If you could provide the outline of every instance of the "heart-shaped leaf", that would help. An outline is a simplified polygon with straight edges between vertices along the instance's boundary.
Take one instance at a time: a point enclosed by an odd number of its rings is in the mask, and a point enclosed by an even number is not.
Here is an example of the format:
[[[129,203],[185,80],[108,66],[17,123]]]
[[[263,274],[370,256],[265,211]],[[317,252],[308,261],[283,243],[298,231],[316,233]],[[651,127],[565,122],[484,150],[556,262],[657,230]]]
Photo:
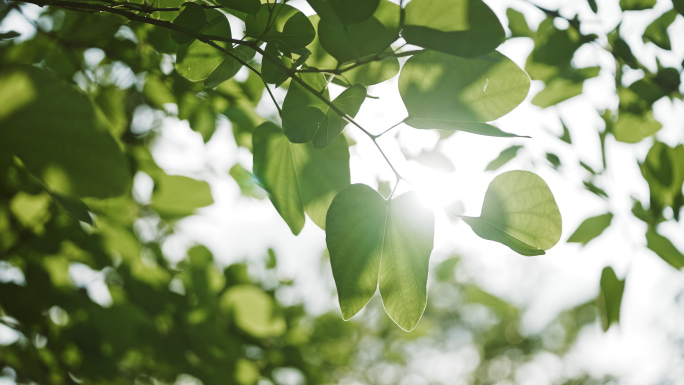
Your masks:
[[[484,56],[473,58],[464,58],[432,51],[425,51],[410,58],[403,67],[399,79],[399,92],[410,116],[404,121],[415,128],[460,130],[483,135],[498,136],[514,136],[505,133],[493,126],[483,123],[497,119],[509,112],[524,100],[529,90],[530,80],[528,75],[507,57],[496,51]]]
[[[542,255],[559,241],[562,230],[562,220],[558,207],[550,190],[544,180],[534,173],[526,171],[509,171],[499,175],[492,180],[486,192],[480,217],[466,217],[462,218],[480,238],[495,241],[507,246],[518,253],[526,256]]]

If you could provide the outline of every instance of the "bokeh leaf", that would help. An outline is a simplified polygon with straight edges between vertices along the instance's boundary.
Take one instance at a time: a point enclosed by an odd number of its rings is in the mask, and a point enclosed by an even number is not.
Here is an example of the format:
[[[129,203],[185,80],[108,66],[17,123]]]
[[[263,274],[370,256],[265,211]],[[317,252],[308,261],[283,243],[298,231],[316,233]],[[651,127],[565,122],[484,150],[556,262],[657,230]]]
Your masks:
[[[561,216],[553,195],[544,180],[532,172],[524,171],[510,171],[498,175],[490,184],[486,192],[480,217],[466,217],[462,218],[480,238],[495,241],[507,246],[518,253],[526,256],[542,255],[559,241],[562,230],[562,223]]]
[[[613,323],[618,324],[620,319],[621,304],[625,286],[625,279],[619,280],[611,267],[604,267],[600,280],[600,294],[597,300],[597,305],[601,318],[602,330],[607,331]]]
[[[659,234],[656,230],[651,227],[650,226],[646,233],[647,247],[657,254],[662,259],[676,269],[681,270],[684,266],[684,254],[677,249],[669,239]]]
[[[584,246],[585,245],[595,238],[601,235],[611,224],[613,217],[612,213],[603,214],[585,219],[567,240],[568,243],[580,243]]]

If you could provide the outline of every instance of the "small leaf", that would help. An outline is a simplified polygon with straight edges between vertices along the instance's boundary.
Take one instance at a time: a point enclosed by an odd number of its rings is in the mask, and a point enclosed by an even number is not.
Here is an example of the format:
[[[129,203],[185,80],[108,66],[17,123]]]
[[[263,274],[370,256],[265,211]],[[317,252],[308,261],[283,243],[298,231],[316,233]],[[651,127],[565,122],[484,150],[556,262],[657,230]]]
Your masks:
[[[588,3],[593,13],[597,14],[598,12],[598,7],[596,1],[597,0],[588,0]]]
[[[242,195],[252,197],[258,199],[262,199],[266,198],[267,194],[262,188],[258,186],[256,177],[250,172],[244,168],[239,164],[235,164],[229,171],[230,176],[235,180],[239,187]]]
[[[421,205],[415,193],[406,193],[390,201],[387,217],[379,275],[379,287],[385,309],[387,313],[397,325],[406,331],[411,331],[418,323],[425,309],[427,301],[427,284],[429,260],[433,248],[434,238],[434,214]]]
[[[331,144],[342,132],[348,122],[330,107],[324,116],[313,139],[313,145],[317,148],[324,148]],[[332,103],[338,108],[351,117],[355,117],[366,97],[366,87],[362,84],[355,84],[342,92]]]
[[[246,36],[268,42],[275,39],[279,40],[286,44],[291,50],[304,47],[311,43],[316,34],[314,29],[309,19],[301,12],[295,8],[286,4],[280,3],[278,4],[264,4],[255,15],[248,15],[245,21]]]
[[[163,173],[152,174],[155,186],[151,201],[151,207],[164,218],[171,219],[175,219],[191,215],[199,208],[208,206],[214,203],[209,185],[206,181],[202,181],[179,175],[167,175]]]
[[[231,56],[226,56],[223,60],[213,72],[205,79],[204,84],[206,88],[215,88],[225,81],[230,79],[237,74],[243,65]],[[246,62],[252,59],[256,52],[252,48],[245,46],[239,46],[232,52],[241,59]]]
[[[388,57],[383,59],[370,62],[345,71],[341,76],[351,84],[361,83],[367,86],[381,83],[392,78],[398,74],[400,67],[398,59],[395,57]]]
[[[533,36],[533,32],[530,29],[525,18],[524,14],[512,8],[508,8],[506,12],[507,17],[508,21],[508,27],[511,31],[511,37],[529,37]]]
[[[611,267],[605,267],[602,272],[600,283],[600,294],[597,300],[597,306],[601,316],[602,330],[607,331],[613,323],[618,324],[620,319],[620,314],[621,304],[625,286],[625,279],[619,280]]]
[[[555,105],[573,97],[582,94],[583,88],[583,81],[578,82],[573,80],[558,77],[552,79],[547,83],[545,88],[540,91],[532,100],[532,104],[542,108],[546,108]]]
[[[662,259],[676,269],[681,270],[684,266],[684,254],[675,247],[669,239],[659,234],[656,230],[651,227],[649,227],[646,233],[647,247],[653,251]]]
[[[68,196],[51,193],[50,195],[74,218],[80,221],[88,224],[94,227],[94,223],[89,213],[89,208],[81,200],[77,198],[72,196]]]
[[[669,36],[667,32],[668,27],[673,23],[677,15],[677,11],[675,9],[671,9],[659,17],[650,24],[647,27],[643,35],[643,42],[645,43],[649,41],[653,43],[657,46],[665,50],[671,50],[671,44]]]
[[[0,40],[8,40],[13,39],[17,37],[21,36],[21,34],[15,31],[9,31],[7,32],[0,32]]]
[[[387,204],[380,194],[368,186],[360,184],[354,184],[341,191],[333,200],[327,215],[326,226],[326,242],[330,255],[330,259],[343,318],[347,320],[351,318],[367,304],[373,296],[378,286],[378,279],[387,211]]]
[[[318,92],[318,95],[311,92],[295,81],[292,81],[289,88],[283,103],[282,110],[283,127],[285,134],[290,141],[294,143],[305,143],[311,141],[316,133],[328,110],[329,106],[321,100],[320,96],[326,99],[329,99],[326,80],[323,74],[317,73],[302,73],[300,76],[301,80]]]
[[[595,238],[601,235],[611,224],[613,217],[613,213],[608,213],[597,216],[591,217],[583,221],[571,236],[567,240],[568,243],[580,243],[584,246],[585,245]]]
[[[404,122],[416,128],[431,128],[460,130],[484,135],[505,136],[514,136],[500,132],[497,128],[481,123],[497,119],[509,112],[524,100],[529,90],[530,82],[529,76],[507,57],[495,51],[485,56],[468,59],[431,51],[426,51],[410,58],[403,67],[399,79],[399,92],[410,116]]]
[[[253,15],[259,11],[261,7],[261,2],[258,0],[215,0],[220,4],[230,9],[242,12]]]
[[[620,8],[624,11],[652,9],[655,5],[657,0],[620,0],[619,2]]]
[[[473,57],[486,54],[494,50],[505,38],[505,32],[495,13],[481,0],[412,0],[405,8],[406,18],[402,32],[402,36],[409,43],[453,55],[468,57]]]
[[[518,152],[523,146],[515,145],[505,149],[493,160],[486,166],[485,171],[494,171],[501,167],[513,159],[514,159]]]
[[[632,113],[621,111],[617,121],[612,128],[613,136],[614,134],[616,140],[626,143],[636,143],[656,133],[662,128],[662,124],[655,120],[653,116],[653,112],[649,111],[643,115],[637,115]]]
[[[562,229],[562,222],[560,212],[553,196],[546,183],[540,177],[533,173],[525,171],[510,171],[499,175],[490,183],[485,196],[480,217],[466,217],[462,218],[473,230],[476,234],[482,238],[498,242],[503,244],[520,254],[530,256],[543,254],[557,243],[560,238]]]
[[[320,228],[325,228],[327,211],[333,198],[342,190],[350,184],[349,159],[349,151],[344,137],[340,137],[325,149],[315,149],[311,143],[301,144],[291,143],[278,126],[270,122],[265,122],[255,129],[253,136],[254,173],[264,188],[269,193],[269,197],[276,209],[296,236],[304,226],[304,211]]]

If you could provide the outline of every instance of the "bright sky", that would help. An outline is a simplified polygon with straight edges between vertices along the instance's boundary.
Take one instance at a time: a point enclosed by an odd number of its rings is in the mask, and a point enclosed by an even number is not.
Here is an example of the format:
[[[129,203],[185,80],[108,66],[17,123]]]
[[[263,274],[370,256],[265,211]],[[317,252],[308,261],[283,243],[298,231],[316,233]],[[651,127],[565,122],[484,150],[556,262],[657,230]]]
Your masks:
[[[620,278],[627,276],[620,326],[604,334],[597,323],[583,330],[574,349],[562,362],[543,353],[516,378],[520,384],[549,384],[578,367],[598,376],[609,374],[619,378],[621,384],[650,384],[666,378],[684,382],[684,351],[677,347],[684,339],[684,277],[644,247],[646,226],[631,216],[631,195],[647,203],[648,187],[640,175],[636,161],[643,159],[651,144],[650,139],[631,146],[608,139],[608,171],[604,188],[612,198],[609,203],[581,188],[585,173],[578,160],[600,169],[601,163],[597,129],[604,127],[596,108],[616,108],[612,58],[596,46],[586,45],[575,55],[574,62],[579,67],[601,64],[604,69],[597,78],[586,81],[584,95],[545,110],[531,105],[530,100],[542,87],[534,81],[527,101],[496,123],[502,130],[533,137],[529,139],[490,138],[460,132],[441,142],[440,149],[457,170],[446,174],[404,159],[401,148],[414,155],[434,147],[439,134],[400,125],[380,141],[393,163],[412,184],[401,183],[399,191],[417,190],[437,216],[434,263],[454,254],[463,254],[468,275],[487,290],[526,309],[523,331],[534,334],[543,328],[561,311],[596,297],[602,268],[610,264]],[[236,183],[227,174],[236,162],[251,170],[251,153],[236,146],[228,122],[224,120],[208,145],[183,122],[165,117],[162,134],[153,149],[156,161],[169,172],[209,180],[216,204],[179,223],[179,232],[167,240],[163,249],[174,261],[182,258],[193,243],[207,244],[222,266],[238,260],[262,258],[270,245],[277,252],[279,278],[296,280],[295,288],[277,294],[284,303],[303,300],[312,312],[322,312],[338,306],[326,293],[332,292],[333,284],[329,263],[319,264],[325,248],[325,233],[308,220],[301,234],[295,238],[268,200],[259,201],[241,196]],[[442,207],[460,199],[468,215],[478,215],[488,183],[500,172],[521,168],[536,172],[550,185],[563,216],[563,236],[561,242],[543,256],[529,258],[517,255],[504,246],[478,238],[465,224],[448,220]],[[653,10],[629,14],[623,22],[622,33],[638,58],[655,71],[655,54],[663,64],[678,67],[684,57],[684,39],[672,38],[673,50],[668,53],[640,40],[647,24],[672,6],[669,1],[659,1]],[[407,117],[394,79],[368,91],[381,99],[366,101],[356,120],[376,134]],[[605,34],[619,22],[618,1],[599,1],[599,16],[593,14],[585,1],[538,1],[540,5],[554,10],[562,3],[561,14],[572,18],[578,12],[585,32],[599,34],[599,44],[605,43]],[[369,139],[351,126],[346,131],[358,144],[352,148],[352,182],[376,186],[378,177],[390,181],[393,175]],[[662,100],[655,104],[655,117],[664,125],[657,138],[671,145],[684,142],[684,103]],[[601,237],[584,247],[563,243],[584,219],[611,210],[615,215],[612,226]],[[508,5],[524,13],[534,29],[544,16],[526,1],[486,1],[504,21]],[[527,39],[512,39],[498,49],[522,67],[533,43]],[[525,152],[496,172],[482,171],[503,149],[515,144],[524,144]],[[668,224],[659,229],[684,251],[684,224]],[[568,146],[547,132],[561,133],[559,113],[570,128],[574,145]],[[546,151],[558,154],[563,164],[560,174],[552,169],[545,159]],[[151,184],[143,175],[136,178],[136,190],[144,201]],[[670,36],[684,36],[684,17],[679,16],[670,29]],[[432,359],[442,362],[473,354],[466,350]],[[260,110],[273,112],[270,99],[264,96]],[[20,32],[29,31],[14,17],[12,27]],[[632,70],[624,76],[629,83],[642,75]],[[275,92],[282,102],[285,92]],[[6,21],[0,30],[9,29]]]

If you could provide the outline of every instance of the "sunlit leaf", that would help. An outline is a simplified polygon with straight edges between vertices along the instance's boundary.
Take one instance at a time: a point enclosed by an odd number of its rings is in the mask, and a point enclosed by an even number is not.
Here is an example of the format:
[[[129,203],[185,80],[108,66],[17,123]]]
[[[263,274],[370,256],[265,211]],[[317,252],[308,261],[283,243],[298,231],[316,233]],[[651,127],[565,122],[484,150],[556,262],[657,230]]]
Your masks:
[[[177,54],[175,67],[179,74],[191,81],[198,81],[207,79],[223,62],[227,55],[221,50],[233,50],[228,43],[216,43],[221,49],[199,40],[191,39],[188,43],[179,47]],[[192,22],[193,29],[199,29],[199,33],[231,39],[231,29],[228,20],[224,14],[214,9],[202,9],[204,16],[203,20],[199,15],[198,4],[191,8],[191,3],[186,3],[185,10],[195,9],[192,13]],[[200,28],[198,23],[202,23]]]
[[[198,33],[206,26],[207,22],[206,16],[203,8],[198,4],[191,2],[185,2],[183,5],[177,17],[173,20],[173,24],[179,27]],[[189,43],[195,39],[194,37],[189,34],[174,30],[170,30],[170,36],[173,41],[180,45]]]
[[[533,33],[530,29],[528,25],[524,15],[520,12],[512,8],[506,10],[506,14],[508,21],[508,27],[511,31],[512,37],[529,37],[533,35]]]
[[[617,121],[612,128],[612,131],[616,140],[626,143],[636,143],[656,133],[662,128],[662,124],[653,118],[653,112],[649,111],[643,115],[638,115],[623,111],[620,113]]]
[[[511,171],[498,175],[490,184],[485,195],[480,217],[462,217],[479,237],[504,244],[520,254],[530,256],[543,254],[557,243],[561,237],[562,225],[561,217],[558,207],[552,194],[546,183],[536,174],[526,171]]]
[[[277,312],[277,306],[272,298],[262,290],[255,286],[246,284],[232,287],[223,294],[219,300],[220,305],[223,310],[231,313],[234,322],[239,328],[253,336],[259,338],[263,338],[282,335],[286,329],[285,319]]]
[[[364,307],[373,296],[378,285],[378,279],[387,211],[387,203],[381,195],[368,186],[360,184],[356,184],[348,187],[339,193],[333,201],[328,212],[326,228],[326,240],[343,318],[348,320]]]
[[[317,148],[324,148],[331,144],[342,132],[348,122],[330,107],[327,111],[319,126],[313,139],[313,145]],[[338,97],[333,100],[334,105],[352,118],[355,117],[366,97],[366,87],[360,83],[352,86],[342,92]]]
[[[216,87],[225,81],[235,76],[242,67],[242,64],[234,58],[230,56],[226,56],[223,60],[213,72],[205,79],[204,83],[205,87],[210,88]],[[247,62],[253,58],[256,52],[252,48],[245,46],[239,46],[231,52],[237,56],[243,61]]]
[[[611,224],[613,217],[613,213],[607,213],[601,215],[588,218],[581,223],[571,236],[567,240],[568,243],[580,243],[585,245],[595,238],[601,235]]]
[[[210,185],[206,182],[179,175],[168,175],[160,173],[153,176],[155,183],[155,188],[152,197],[151,207],[162,216],[171,219],[178,218],[193,214],[196,209],[208,206],[214,203],[211,192]]]
[[[673,267],[678,270],[684,268],[684,254],[676,248],[670,240],[659,234],[656,230],[651,227],[649,227],[646,233],[647,247],[657,254],[662,259]]]
[[[399,79],[399,91],[409,114],[405,123],[417,128],[424,128],[460,130],[484,135],[499,136],[514,136],[502,132],[493,126],[482,123],[497,119],[509,112],[524,100],[529,90],[530,80],[526,73],[508,58],[496,51],[484,56],[468,59],[431,51],[426,51],[409,59],[402,69]]]
[[[344,137],[340,137],[324,149],[315,149],[311,143],[301,144],[291,143],[278,126],[267,121],[255,129],[253,137],[254,159],[254,174],[268,193],[272,203],[295,235],[300,232],[304,224],[304,211],[320,228],[325,228],[326,214],[333,198],[350,183],[349,160],[349,151]]]
[[[312,140],[325,117],[329,107],[321,98],[329,99],[326,80],[323,74],[317,73],[302,73],[300,76],[302,80],[317,92],[312,93],[297,82],[293,81],[291,84],[282,106],[283,113],[282,115],[284,132],[288,139],[294,143],[305,143]]]
[[[427,301],[427,282],[429,259],[433,248],[434,238],[434,214],[421,205],[415,193],[407,193],[391,200],[388,209],[379,275],[379,287],[385,309],[394,322],[406,331],[411,331],[418,323],[425,309]]]
[[[621,304],[625,286],[625,279],[619,280],[611,267],[605,267],[602,272],[600,283],[600,294],[597,300],[597,306],[601,316],[602,330],[607,331],[613,323],[618,324],[620,320],[620,316]]]
[[[402,32],[402,36],[408,43],[454,55],[469,57],[484,55],[494,50],[505,38],[505,32],[495,13],[481,0],[412,0],[405,8],[406,18]]]
[[[126,159],[116,142],[109,132],[106,122],[100,112],[96,111],[88,98],[82,93],[52,76],[49,72],[32,67],[13,67],[0,72],[0,147],[19,158],[30,172],[43,180],[54,193],[84,197],[88,196],[104,198],[121,195],[130,187],[131,177]]]

